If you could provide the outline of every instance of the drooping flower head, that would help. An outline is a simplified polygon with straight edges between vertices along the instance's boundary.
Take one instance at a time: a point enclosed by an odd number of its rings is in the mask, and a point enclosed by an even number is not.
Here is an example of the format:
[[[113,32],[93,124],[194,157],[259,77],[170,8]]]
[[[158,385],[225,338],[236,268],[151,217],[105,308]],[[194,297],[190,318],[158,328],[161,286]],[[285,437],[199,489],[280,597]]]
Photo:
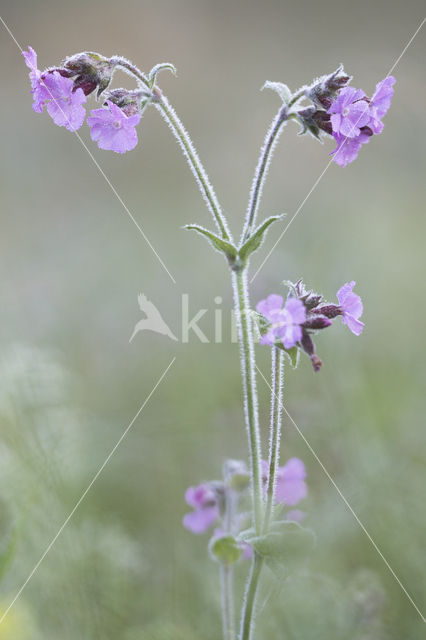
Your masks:
[[[283,308],[283,296],[272,294],[257,304],[256,310],[271,324],[265,326],[260,323],[260,332],[263,333],[260,344],[279,347],[281,342],[286,349],[296,346],[305,352],[309,357],[315,372],[320,370],[322,362],[316,353],[313,335],[319,331],[329,328],[336,317],[341,316],[343,321],[355,335],[361,335],[364,325],[359,319],[363,311],[363,307],[360,296],[353,292],[354,282],[346,283],[337,293],[339,305],[323,301],[323,296],[306,288],[302,280],[294,283],[288,281],[284,282],[291,289],[291,295]],[[293,367],[297,362],[297,358],[293,361],[292,357]]]
[[[361,90],[347,85],[351,78],[345,74],[342,66],[334,73],[316,80],[305,89],[304,95],[312,102],[312,106],[303,106],[299,104],[295,114],[302,127],[301,133],[308,132],[321,141],[324,134],[335,137],[337,146],[331,153],[334,162],[343,167],[352,162],[357,156],[363,144],[368,143],[371,137],[382,132],[384,126],[382,120],[390,106],[395,78],[390,75],[376,85],[376,89],[371,99]]]
[[[98,143],[99,148],[114,151],[118,153],[123,153],[134,148],[137,145],[138,139],[137,133],[135,128],[140,121],[141,117],[139,114],[128,116],[115,104],[107,99],[107,108],[96,109],[91,111],[91,116],[86,119],[91,129],[91,138]]]
[[[271,294],[265,299],[259,302],[256,307],[257,311],[263,315],[271,324],[267,332],[260,339],[261,344],[271,346],[280,340],[286,349],[292,348],[302,338],[302,331],[301,326],[306,318],[306,314],[305,307],[301,301],[295,298],[288,298],[284,306],[283,305],[284,300],[281,295]]]
[[[366,97],[363,91],[347,87],[343,89],[328,110],[332,127],[332,132],[338,146],[331,153],[335,162],[344,167],[356,158],[362,145],[369,142],[371,136],[382,132],[384,125],[381,119],[389,109],[393,93],[394,77],[389,76],[377,84],[375,92],[371,100]]]
[[[202,534],[218,520],[220,513],[218,504],[217,493],[211,485],[206,483],[195,487],[189,487],[185,494],[185,499],[188,505],[193,507],[193,511],[185,515],[183,519],[183,525],[195,534]]]

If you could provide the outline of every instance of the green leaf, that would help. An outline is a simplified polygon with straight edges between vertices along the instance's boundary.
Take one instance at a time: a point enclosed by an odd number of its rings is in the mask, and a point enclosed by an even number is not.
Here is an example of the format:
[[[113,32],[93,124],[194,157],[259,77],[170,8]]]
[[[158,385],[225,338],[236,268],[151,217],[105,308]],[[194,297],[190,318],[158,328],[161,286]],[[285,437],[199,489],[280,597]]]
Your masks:
[[[238,561],[242,552],[236,539],[232,536],[224,536],[219,538],[212,538],[210,545],[210,550],[214,557],[222,564],[227,566]]]
[[[251,540],[251,543],[256,551],[263,557],[265,561],[272,570],[276,570],[279,567],[284,567],[287,572],[293,570],[306,560],[313,548],[316,540],[315,535],[312,531],[303,527],[299,524],[295,522],[285,520],[273,523],[269,533]]]
[[[256,539],[256,533],[254,527],[241,531],[238,535],[238,540],[245,542],[250,542],[254,539]]]
[[[257,228],[239,250],[240,259],[244,262],[246,261],[248,257],[260,247],[264,239],[267,230],[271,224],[278,220],[282,220],[284,218],[284,214],[280,215],[268,217],[261,225],[260,224]]]
[[[148,79],[151,87],[153,86],[156,80],[156,78],[159,72],[166,69],[170,71],[175,76],[177,75],[177,71],[173,64],[169,63],[161,63],[154,66],[149,73]]]
[[[285,348],[281,342],[277,342],[275,347],[279,348],[284,351],[287,355],[290,362],[292,369],[296,369],[298,365],[300,356],[300,349],[296,346],[293,347],[289,349]]]
[[[292,97],[292,93],[288,86],[285,83],[266,81],[261,90],[270,89],[276,92],[280,97],[285,104],[289,104]]]
[[[194,230],[205,237],[213,247],[213,248],[222,253],[225,254],[228,260],[231,264],[234,263],[237,257],[237,249],[230,243],[217,236],[213,233],[198,225],[192,224],[188,225],[185,225],[184,229]]]

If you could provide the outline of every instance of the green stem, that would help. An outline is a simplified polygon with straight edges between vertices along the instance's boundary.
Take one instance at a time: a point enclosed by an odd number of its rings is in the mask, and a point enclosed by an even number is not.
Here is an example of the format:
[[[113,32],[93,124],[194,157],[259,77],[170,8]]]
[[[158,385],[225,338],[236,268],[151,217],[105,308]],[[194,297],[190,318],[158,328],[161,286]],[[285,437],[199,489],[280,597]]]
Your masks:
[[[233,584],[233,566],[221,566],[221,581],[222,603],[223,634],[224,640],[234,640],[235,635],[234,620]]]
[[[263,563],[263,558],[254,552],[251,568],[246,590],[242,614],[239,640],[251,640],[254,628],[254,610],[260,574]]]
[[[248,238],[253,228],[257,214],[262,193],[272,155],[282,129],[283,125],[288,119],[288,110],[286,105],[282,105],[275,117],[266,135],[254,176],[251,189],[249,202],[247,210],[246,219],[241,240],[242,245]]]
[[[154,102],[155,106],[159,109],[181,146],[182,150],[195,177],[201,192],[222,236],[226,240],[231,240],[231,234],[215,193],[193,144],[181,121],[165,96],[157,89],[157,101]]]
[[[261,454],[255,369],[255,363],[253,329],[248,296],[248,285],[246,268],[232,272],[232,276],[237,324],[238,326],[243,384],[245,418],[249,444],[250,466],[252,489],[254,524],[257,535],[260,535],[263,516],[263,505],[261,471]]]
[[[223,214],[216,195],[194,146],[180,119],[166,98],[157,86],[152,89],[153,96],[152,102],[160,111],[181,146],[182,150],[195,177],[207,205],[210,210],[222,236],[226,240],[233,240],[225,217]],[[116,56],[110,60],[120,66],[150,89],[152,88],[148,79],[142,71],[137,67],[124,58]]]
[[[276,347],[272,347],[271,352],[272,369],[271,380],[271,409],[270,432],[269,470],[267,490],[265,514],[263,526],[263,534],[267,533],[269,528],[271,519],[276,479],[276,473],[279,460],[282,408],[283,379],[284,369],[284,352]]]

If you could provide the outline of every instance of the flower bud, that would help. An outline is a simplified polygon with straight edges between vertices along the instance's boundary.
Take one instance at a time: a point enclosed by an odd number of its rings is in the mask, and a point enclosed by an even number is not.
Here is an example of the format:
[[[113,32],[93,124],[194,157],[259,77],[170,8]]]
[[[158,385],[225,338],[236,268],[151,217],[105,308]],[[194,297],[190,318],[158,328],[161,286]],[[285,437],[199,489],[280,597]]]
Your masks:
[[[140,113],[143,109],[149,99],[151,94],[143,90],[138,90],[130,91],[126,89],[120,88],[108,92],[104,95],[105,101],[109,100],[118,106],[128,117]]]
[[[311,317],[306,320],[303,326],[308,329],[314,330],[318,330],[326,328],[332,324],[331,320],[324,316],[318,315],[313,316],[315,317]]]
[[[246,489],[250,484],[250,475],[244,462],[236,460],[227,460],[224,465],[224,475],[225,481],[232,490],[240,492]]]
[[[330,74],[322,76],[316,80],[306,89],[305,94],[313,103],[322,109],[328,109],[336,96],[338,91],[348,84],[351,78],[344,73],[343,66],[340,66],[337,70]]]
[[[327,304],[329,305],[324,305],[316,308],[312,310],[312,313],[319,314],[328,318],[333,319],[338,316],[342,314],[342,310],[340,306],[332,304]]]
[[[310,358],[314,371],[314,372],[318,372],[322,366],[322,362],[320,358],[315,354],[315,346],[313,341],[311,337],[308,332],[304,329],[301,344],[303,349],[307,354]]]
[[[74,82],[74,90],[81,88],[84,92],[86,96],[91,93],[98,87],[97,97],[108,87],[111,81],[115,65],[109,59],[94,52],[83,52],[69,57],[64,60],[63,65],[65,71],[68,77],[75,77]]]

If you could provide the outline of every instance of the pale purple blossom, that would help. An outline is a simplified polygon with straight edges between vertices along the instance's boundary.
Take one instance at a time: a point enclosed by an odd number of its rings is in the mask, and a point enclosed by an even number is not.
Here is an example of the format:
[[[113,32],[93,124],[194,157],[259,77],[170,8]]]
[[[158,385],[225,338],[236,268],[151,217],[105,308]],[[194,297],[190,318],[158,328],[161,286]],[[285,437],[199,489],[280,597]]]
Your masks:
[[[371,128],[374,134],[378,134],[382,132],[384,126],[381,120],[387,112],[390,107],[391,101],[394,91],[393,86],[395,82],[395,78],[392,76],[388,76],[376,85],[376,89],[371,100],[370,107],[372,118],[369,125]]]
[[[202,484],[196,487],[189,487],[185,494],[185,499],[189,506],[193,507],[193,511],[185,515],[183,519],[183,526],[196,534],[203,534],[219,517],[219,508],[217,504],[217,499],[216,492],[207,484]]]
[[[264,316],[271,324],[266,334],[261,337],[260,344],[272,346],[280,339],[286,349],[292,348],[302,338],[302,330],[301,326],[306,319],[306,311],[303,302],[293,297],[288,298],[283,308],[283,304],[284,300],[282,296],[275,294],[271,294],[265,299],[259,302],[255,309]]]
[[[338,96],[331,105],[328,111],[332,128],[332,133],[338,146],[329,154],[334,156],[333,160],[342,167],[346,166],[356,158],[362,145],[369,142],[370,137],[375,134],[380,134],[384,127],[382,119],[390,107],[391,99],[394,91],[393,86],[396,79],[392,76],[388,76],[376,85],[376,89],[370,101],[361,90],[357,90],[351,87],[347,87],[341,90]]]
[[[42,72],[37,67],[37,53],[29,46],[27,51],[22,51],[22,55],[24,56],[25,62],[30,71],[29,75],[32,88],[31,92],[33,95],[33,102],[32,109],[38,113],[42,113],[44,105],[48,95],[42,79]]]
[[[70,131],[77,131],[82,125],[86,115],[85,109],[82,105],[86,102],[86,96],[81,88],[73,91],[74,84],[72,79],[64,77],[57,71],[47,74],[44,78],[44,83],[47,89],[46,107],[55,124],[59,126],[64,126]]]
[[[369,135],[361,131],[361,133],[355,138],[346,137],[338,133],[333,134],[337,144],[336,148],[329,154],[334,156],[333,160],[339,165],[343,167],[355,160],[362,145],[368,143],[370,139]]]
[[[37,54],[30,46],[27,51],[22,52],[27,66],[30,70],[29,74],[31,82],[33,98],[34,99],[32,107],[35,112],[42,113],[45,106],[54,123],[60,126],[64,126],[71,131],[75,131],[81,127],[84,121],[86,113],[83,105],[86,101],[86,97],[81,89],[74,90],[74,85],[73,80],[62,76],[59,71],[49,71],[42,73],[37,67]]]
[[[342,320],[356,336],[360,335],[364,327],[364,323],[359,320],[359,319],[363,312],[363,305],[360,296],[356,294],[352,291],[356,281],[352,281],[344,284],[338,291],[337,296],[342,314]]]
[[[351,87],[344,87],[329,108],[328,113],[332,115],[330,116],[333,132],[349,138],[356,138],[360,133],[361,128],[368,125],[370,121],[370,110],[368,102],[364,100],[365,94],[362,90]]]
[[[305,464],[298,458],[290,458],[284,466],[278,468],[276,475],[276,480],[274,498],[277,503],[284,503],[288,506],[294,506],[307,496],[307,486],[305,482],[306,474]],[[262,461],[262,472],[263,480],[266,486],[269,474],[269,466],[266,461]]]
[[[107,101],[108,108],[102,108],[91,111],[91,116],[86,119],[91,129],[91,138],[98,143],[99,148],[106,150],[111,150],[119,153],[123,153],[134,148],[138,141],[137,133],[135,127],[139,123],[141,116],[138,114],[127,116],[119,107],[109,100]]]

